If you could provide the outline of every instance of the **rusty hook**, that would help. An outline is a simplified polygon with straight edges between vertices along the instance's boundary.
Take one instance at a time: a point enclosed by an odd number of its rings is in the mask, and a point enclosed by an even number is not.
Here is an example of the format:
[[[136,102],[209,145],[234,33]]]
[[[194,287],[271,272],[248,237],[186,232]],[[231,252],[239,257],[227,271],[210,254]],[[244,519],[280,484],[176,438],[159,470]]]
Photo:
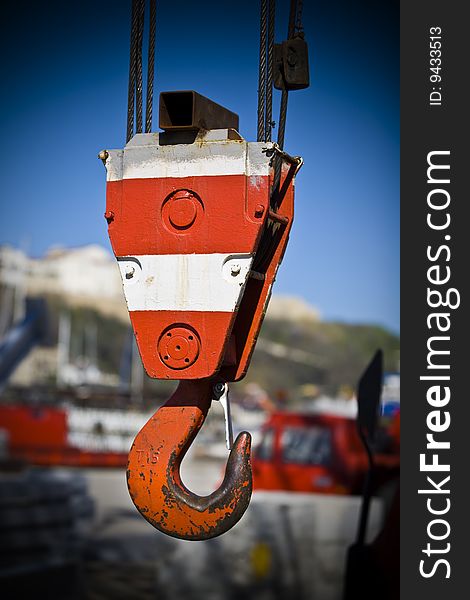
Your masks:
[[[173,537],[188,540],[205,540],[226,532],[240,519],[248,506],[252,491],[251,450],[251,435],[247,432],[240,433],[235,442],[229,456],[223,481],[220,487],[210,495],[203,497],[193,494],[182,483],[180,475],[180,463],[204,422],[213,397],[214,380],[181,380],[173,395],[150,419],[137,435],[129,454],[127,477],[129,492],[134,504],[147,521],[161,531]]]

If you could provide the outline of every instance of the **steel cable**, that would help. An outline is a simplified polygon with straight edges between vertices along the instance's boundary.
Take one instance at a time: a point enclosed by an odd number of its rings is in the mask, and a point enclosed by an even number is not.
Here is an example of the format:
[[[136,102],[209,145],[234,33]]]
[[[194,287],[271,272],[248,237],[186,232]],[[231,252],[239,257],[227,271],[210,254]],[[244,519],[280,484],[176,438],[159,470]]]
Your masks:
[[[290,7],[288,27],[288,33],[287,35],[288,39],[292,39],[294,37],[296,18],[297,9],[299,1],[300,0],[291,0],[290,3]]]
[[[130,42],[129,76],[128,93],[127,129],[126,138],[126,143],[131,139],[134,130],[135,92],[136,62],[137,40],[138,16],[138,8],[139,0],[132,0],[132,7],[131,29]]]
[[[150,0],[149,31],[148,59],[147,74],[146,106],[146,115],[145,132],[150,134],[152,127],[153,102],[154,80],[155,50],[156,30],[156,0]]]
[[[281,226],[270,219],[269,219],[260,241],[260,243],[254,259],[253,270],[263,272],[268,268],[271,258],[277,247],[282,235]],[[273,157],[274,163],[274,178],[273,185],[271,189],[270,206],[272,210],[277,211],[281,200],[280,195],[280,186],[282,163],[282,159],[278,154]],[[277,143],[281,150],[284,150],[286,119],[287,117],[288,97],[288,90],[283,89],[281,97],[279,122]],[[287,35],[288,39],[293,39],[295,32],[296,16],[299,0],[291,0]]]
[[[281,97],[277,143],[281,150],[284,150],[286,124],[289,93],[287,89],[283,89]],[[278,196],[277,192],[280,184],[282,161],[278,155],[275,160],[275,173],[272,198],[273,202],[273,208],[276,209],[277,205]],[[290,8],[287,39],[291,39],[294,37],[298,0],[291,0],[290,4]]]
[[[142,133],[143,121],[143,106],[142,102],[143,86],[142,61],[142,48],[143,38],[144,20],[145,0],[138,0],[138,30],[137,39],[136,62],[136,124],[135,133]]]
[[[282,151],[284,148],[286,119],[287,115],[288,97],[288,90],[283,89],[282,92],[280,108],[278,135],[278,140],[277,142]],[[291,40],[294,36],[297,5],[297,0],[291,0],[290,5],[290,9],[287,38]]]
[[[257,142],[265,141],[265,133],[266,87],[266,64],[267,20],[267,16],[268,0],[261,0],[260,31],[259,65],[258,98],[258,115]]]
[[[297,0],[296,16],[295,31],[299,33],[303,31],[302,19],[303,5],[303,0]]]
[[[266,91],[266,102],[265,137],[265,141],[271,141],[272,128],[274,124],[272,120],[272,109],[273,87],[273,74],[274,52],[275,17],[275,0],[269,0],[269,15],[268,38],[267,70]]]

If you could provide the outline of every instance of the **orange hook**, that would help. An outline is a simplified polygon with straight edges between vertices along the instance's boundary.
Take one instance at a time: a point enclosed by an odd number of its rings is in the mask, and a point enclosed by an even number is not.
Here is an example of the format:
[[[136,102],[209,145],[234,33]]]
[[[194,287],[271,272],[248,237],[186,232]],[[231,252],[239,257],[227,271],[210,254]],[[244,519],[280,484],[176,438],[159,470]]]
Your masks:
[[[129,454],[127,477],[129,492],[134,504],[147,521],[162,532],[174,537],[187,540],[205,540],[226,532],[241,518],[248,506],[252,491],[251,450],[251,435],[247,432],[240,433],[235,442],[229,456],[224,479],[220,487],[210,495],[203,497],[193,494],[182,483],[179,470],[181,461],[204,422],[213,397],[214,380],[188,380],[180,382],[172,397],[155,413],[137,435]]]

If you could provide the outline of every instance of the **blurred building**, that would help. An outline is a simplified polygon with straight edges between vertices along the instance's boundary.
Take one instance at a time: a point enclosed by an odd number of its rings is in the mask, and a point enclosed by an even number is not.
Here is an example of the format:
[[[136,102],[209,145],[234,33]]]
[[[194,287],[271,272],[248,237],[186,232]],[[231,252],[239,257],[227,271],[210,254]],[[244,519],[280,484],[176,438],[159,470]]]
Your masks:
[[[283,295],[276,295],[271,298],[267,312],[267,317],[274,320],[283,320],[287,319],[294,322],[311,321],[320,321],[320,314],[317,308],[313,306],[300,297]]]
[[[20,306],[25,296],[59,296],[66,299],[69,304],[89,306],[101,312],[128,320],[127,311],[123,297],[121,280],[118,267],[114,259],[107,250],[98,245],[88,245],[81,247],[68,249],[57,247],[50,249],[42,258],[31,258],[20,250],[7,246],[0,246],[0,285],[2,289],[0,311],[5,322],[17,320],[20,316],[15,306]],[[0,328],[0,335],[4,332]]]
[[[95,244],[81,247],[68,249],[56,247],[49,250],[44,257],[32,258],[21,250],[7,246],[0,246],[0,339],[26,316],[25,309],[27,297],[57,298],[60,312],[64,317],[59,319],[58,345],[54,340],[55,333],[47,344],[31,347],[13,373],[10,381],[13,385],[30,386],[34,384],[48,384],[56,380],[65,385],[79,385],[83,383],[118,384],[120,379],[115,375],[102,373],[97,367],[97,331],[95,322],[86,324],[78,339],[79,345],[85,346],[85,354],[77,360],[70,361],[70,317],[68,317],[68,338],[61,343],[61,334],[67,329],[62,322],[69,312],[67,308],[86,307],[104,315],[117,318],[127,325],[128,315],[122,292],[121,276],[115,260],[106,249]]]

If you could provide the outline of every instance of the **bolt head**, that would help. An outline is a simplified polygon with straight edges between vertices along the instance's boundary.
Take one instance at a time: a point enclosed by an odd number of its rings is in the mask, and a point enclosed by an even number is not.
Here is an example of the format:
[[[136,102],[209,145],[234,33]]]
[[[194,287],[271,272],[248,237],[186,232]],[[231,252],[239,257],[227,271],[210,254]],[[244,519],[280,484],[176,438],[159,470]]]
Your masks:
[[[131,265],[127,265],[125,271],[125,275],[126,279],[132,279],[135,273],[135,267],[134,267]]]
[[[258,204],[255,209],[255,217],[259,218],[263,216],[265,209],[264,205]]]
[[[225,384],[219,382],[214,385],[214,392],[217,394],[221,394],[224,392],[225,388]]]
[[[104,216],[106,220],[108,223],[109,225],[114,219],[114,212],[112,211],[106,211],[104,214]]]
[[[233,264],[231,267],[231,274],[232,276],[236,276],[240,273],[241,269],[241,266],[238,264]]]

